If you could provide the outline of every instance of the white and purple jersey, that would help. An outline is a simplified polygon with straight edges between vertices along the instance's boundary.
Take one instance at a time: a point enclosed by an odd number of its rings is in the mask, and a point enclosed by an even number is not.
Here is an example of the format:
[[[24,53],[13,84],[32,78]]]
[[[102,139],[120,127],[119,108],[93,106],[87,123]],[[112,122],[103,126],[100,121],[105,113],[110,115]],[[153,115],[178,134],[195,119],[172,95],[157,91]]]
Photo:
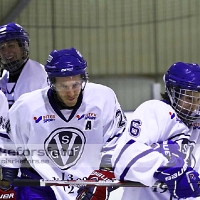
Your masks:
[[[0,93],[0,103],[1,101],[0,106],[0,118],[2,119],[7,117],[8,111],[8,103],[5,95],[1,90]]]
[[[6,95],[10,108],[12,105],[22,94],[46,87],[48,85],[47,82],[47,75],[45,71],[44,66],[36,61],[29,59],[26,63],[22,70],[18,79],[17,82],[9,82],[9,72],[5,70],[3,72],[2,76],[0,80],[0,88],[2,92]]]
[[[185,156],[185,160],[190,167],[194,167],[196,162],[192,154],[192,152],[198,140],[200,131],[200,121],[193,122],[190,127],[186,126],[178,117],[174,109],[168,104],[162,101],[156,100],[150,100],[141,104],[132,114],[128,119],[126,131],[124,132],[119,140],[112,158],[112,163],[114,168],[114,172],[117,179],[140,182],[148,186],[152,186],[157,180],[153,177],[154,173],[161,165],[165,165],[168,161],[161,153],[154,151],[151,147],[152,144],[168,140],[176,141],[180,145],[181,149]],[[123,200],[131,199],[132,196],[134,200],[138,199],[161,200],[159,199],[170,200],[170,195],[165,189],[161,190],[157,190],[150,188],[133,188],[124,188]]]
[[[4,166],[14,168],[18,168],[19,165],[17,163],[16,165],[12,163],[15,163],[16,155],[15,148],[13,142],[11,141],[7,132],[10,128],[8,121],[8,116],[7,118],[9,107],[8,109],[8,104],[7,99],[5,95],[1,90],[0,93],[0,132],[0,155],[1,157],[0,162],[0,166]]]
[[[11,131],[10,136],[14,143],[18,152],[23,152],[32,167],[43,179],[50,180],[75,180],[86,179],[93,170],[99,169],[102,153],[108,151],[111,157],[115,143],[119,135],[125,130],[126,120],[124,114],[112,89],[102,85],[91,83],[87,83],[83,93],[82,100],[78,106],[72,110],[68,109],[60,110],[57,107],[53,98],[51,89],[46,88],[22,95],[9,110],[9,114],[11,125]],[[55,193],[57,200],[74,200],[77,194],[77,188],[72,186],[65,187],[52,187]]]

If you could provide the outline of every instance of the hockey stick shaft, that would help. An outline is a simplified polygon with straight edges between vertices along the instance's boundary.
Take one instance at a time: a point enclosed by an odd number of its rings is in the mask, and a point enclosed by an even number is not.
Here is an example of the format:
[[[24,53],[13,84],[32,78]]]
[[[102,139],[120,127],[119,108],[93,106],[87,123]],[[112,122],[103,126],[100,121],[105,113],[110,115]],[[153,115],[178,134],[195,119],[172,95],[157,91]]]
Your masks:
[[[71,185],[76,186],[104,186],[123,187],[149,187],[138,182],[128,182],[130,181],[121,182],[116,180],[110,181],[112,180],[102,181],[96,181],[98,182],[91,180],[71,180],[67,181],[63,180],[45,180],[39,179],[41,180],[31,179],[16,179],[13,181],[13,185],[16,186],[67,186]],[[167,186],[165,184],[161,183],[157,183],[152,187],[157,188],[162,186],[162,188],[167,188]]]

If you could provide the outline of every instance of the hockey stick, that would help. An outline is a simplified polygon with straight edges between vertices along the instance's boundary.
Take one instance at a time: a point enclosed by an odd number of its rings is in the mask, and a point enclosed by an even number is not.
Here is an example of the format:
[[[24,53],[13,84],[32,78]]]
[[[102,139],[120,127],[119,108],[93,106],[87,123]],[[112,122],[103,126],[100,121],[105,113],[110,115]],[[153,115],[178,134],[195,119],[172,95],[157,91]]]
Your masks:
[[[15,186],[67,186],[71,185],[76,186],[103,186],[122,187],[150,187],[142,184],[143,183],[136,182],[132,182],[128,181],[122,182],[115,180],[98,181],[88,180],[47,180],[39,179],[41,180],[31,179],[32,180],[26,179],[16,179],[11,183]],[[151,187],[156,188],[161,188],[163,189],[168,187],[163,183],[157,182],[156,182],[154,186]]]

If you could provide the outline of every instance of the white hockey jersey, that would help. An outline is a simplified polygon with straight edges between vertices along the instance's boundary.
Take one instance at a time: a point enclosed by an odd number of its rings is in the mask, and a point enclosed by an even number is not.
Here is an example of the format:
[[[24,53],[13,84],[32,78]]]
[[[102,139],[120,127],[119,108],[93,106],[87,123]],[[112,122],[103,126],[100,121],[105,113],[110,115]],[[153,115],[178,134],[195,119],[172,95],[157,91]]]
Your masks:
[[[127,124],[127,128],[119,140],[112,158],[112,163],[115,170],[114,171],[116,178],[122,180],[137,181],[151,187],[157,180],[152,177],[156,169],[167,162],[166,158],[160,153],[153,151],[150,146],[154,143],[169,140],[177,141],[182,148],[181,150],[185,153],[185,159],[190,166],[195,167],[195,159],[191,155],[199,137],[200,127],[200,122],[199,120],[192,124],[189,129],[178,117],[172,107],[163,101],[155,100],[150,100],[143,103],[133,112],[131,117],[129,117]],[[154,200],[170,200],[170,193],[164,189],[154,190],[151,188],[133,188],[124,188],[124,192],[122,198],[124,200],[130,199],[137,200],[143,199]],[[140,143],[134,143],[134,141],[142,142]]]
[[[7,116],[8,114],[8,104],[7,99],[5,95],[1,90],[0,93],[0,166],[14,167],[13,165],[13,161],[14,163],[16,158],[15,155],[16,155],[14,145],[13,147],[13,142],[12,142],[7,134],[7,130],[9,129],[9,125]]]
[[[7,117],[8,109],[8,103],[5,95],[1,90],[0,93],[0,103],[1,101],[0,106],[0,118],[3,119]]]
[[[46,180],[71,180],[86,179],[93,170],[99,169],[102,147],[112,155],[113,146],[119,135],[125,130],[126,120],[113,90],[105,86],[88,82],[83,92],[83,99],[81,105],[75,112],[71,110],[60,110],[64,117],[60,114],[50,96],[51,91],[46,88],[22,95],[9,110],[9,114],[11,125],[11,132],[10,137],[14,142],[19,153],[24,151],[24,153],[31,166]],[[74,200],[77,194],[77,188],[72,186],[65,187],[52,187],[58,200]]]
[[[9,72],[5,70],[3,72],[2,76],[0,80],[0,87],[3,92],[6,96],[10,106],[23,94],[29,92],[46,87],[47,85],[47,75],[44,69],[44,66],[36,61],[29,59],[25,65],[16,83],[10,83],[8,82],[9,78]]]

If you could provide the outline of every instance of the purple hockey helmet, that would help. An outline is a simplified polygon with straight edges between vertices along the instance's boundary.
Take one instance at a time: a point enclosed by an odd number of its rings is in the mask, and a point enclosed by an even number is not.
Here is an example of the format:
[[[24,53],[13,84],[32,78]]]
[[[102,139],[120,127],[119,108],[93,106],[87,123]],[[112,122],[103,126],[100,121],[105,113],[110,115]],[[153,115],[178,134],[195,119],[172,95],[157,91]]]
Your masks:
[[[25,31],[23,27],[16,23],[12,22],[5,25],[1,26],[0,27],[0,48],[1,52],[0,57],[1,58],[0,60],[2,67],[12,73],[14,73],[18,71],[27,60],[29,56],[29,34]],[[21,46],[23,53],[21,60],[19,60],[11,61],[3,56],[3,50],[5,43],[9,42],[12,41],[17,41],[20,48]]]
[[[196,120],[200,118],[200,109],[199,104],[200,102],[198,102],[200,98],[199,93],[200,95],[200,67],[197,63],[192,63],[176,62],[170,67],[164,76],[164,80],[166,91],[168,95],[171,102],[172,107],[173,107],[180,119],[187,123],[191,123]],[[187,105],[188,108],[186,109],[182,106],[180,105]],[[194,107],[197,109],[193,110],[193,108]]]

